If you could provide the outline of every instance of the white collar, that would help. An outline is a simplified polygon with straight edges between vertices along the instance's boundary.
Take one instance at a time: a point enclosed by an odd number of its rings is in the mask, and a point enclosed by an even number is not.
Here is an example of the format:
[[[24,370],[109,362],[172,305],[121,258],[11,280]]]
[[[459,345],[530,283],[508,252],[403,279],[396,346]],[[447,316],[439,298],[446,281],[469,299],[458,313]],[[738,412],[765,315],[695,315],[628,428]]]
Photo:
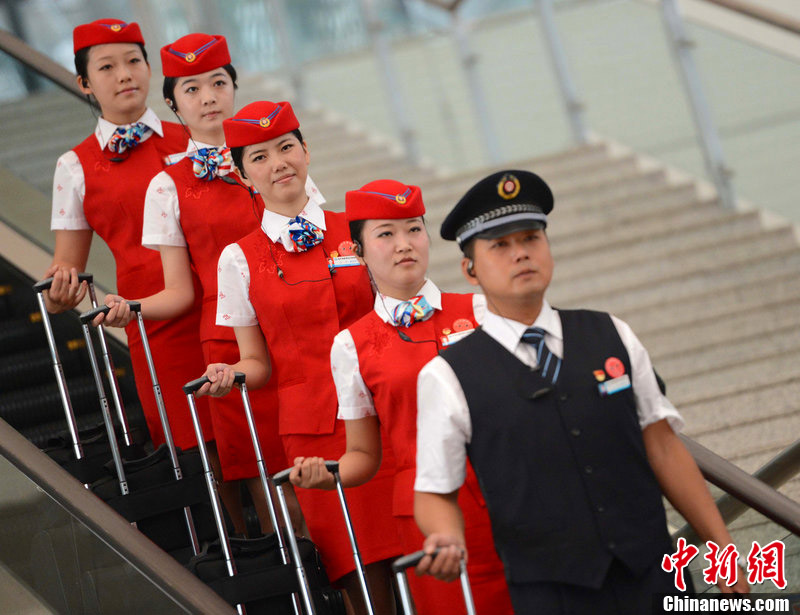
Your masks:
[[[405,300],[397,299],[377,292],[375,299],[374,310],[384,323],[396,324],[392,315],[397,306]],[[417,294],[423,296],[432,308],[438,310],[442,310],[441,291],[431,280],[427,279]]]
[[[306,181],[305,187],[308,200],[302,211],[298,215],[315,225],[324,231],[326,229],[325,222],[324,211],[320,205],[325,204],[325,199],[309,176]],[[264,233],[274,242],[278,242],[282,230],[288,223],[292,219],[287,216],[273,212],[265,208],[263,213],[261,227]]]
[[[534,323],[528,324],[502,317],[487,309],[484,322],[482,324],[483,330],[510,352],[514,353],[521,340],[522,335],[527,328],[534,326],[542,328],[549,335],[559,339],[563,339],[563,333],[561,321],[557,311],[552,308],[545,299],[539,314]]]
[[[126,128],[132,124],[116,125],[102,117],[99,117],[95,131],[95,135],[102,150],[106,147],[115,130],[121,126]],[[133,123],[142,122],[157,134],[163,137],[163,131],[161,121],[152,109],[147,108],[141,117]]]

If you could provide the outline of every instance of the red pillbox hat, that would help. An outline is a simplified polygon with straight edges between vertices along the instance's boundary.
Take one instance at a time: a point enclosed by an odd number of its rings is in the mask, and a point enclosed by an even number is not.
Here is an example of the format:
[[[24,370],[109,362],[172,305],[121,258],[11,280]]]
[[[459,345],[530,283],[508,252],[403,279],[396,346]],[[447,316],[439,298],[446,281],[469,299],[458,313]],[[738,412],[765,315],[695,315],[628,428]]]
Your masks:
[[[218,35],[211,35],[200,33],[193,33],[180,38],[172,43],[161,48],[162,72],[165,77],[182,77],[200,74],[231,63],[230,55],[225,37]]]
[[[102,44],[129,43],[145,44],[138,24],[134,22],[129,23],[114,19],[101,19],[90,23],[77,26],[73,31],[73,38],[74,54],[84,48]]]
[[[345,196],[346,212],[347,221],[374,219],[402,219],[418,217],[424,215],[425,209],[420,188],[412,185],[407,185],[397,181],[385,179],[368,182],[358,190],[348,191]]]
[[[270,140],[299,128],[299,123],[290,104],[285,101],[277,103],[266,101],[259,101],[247,105],[231,118],[224,120],[223,125],[227,147],[241,147]]]

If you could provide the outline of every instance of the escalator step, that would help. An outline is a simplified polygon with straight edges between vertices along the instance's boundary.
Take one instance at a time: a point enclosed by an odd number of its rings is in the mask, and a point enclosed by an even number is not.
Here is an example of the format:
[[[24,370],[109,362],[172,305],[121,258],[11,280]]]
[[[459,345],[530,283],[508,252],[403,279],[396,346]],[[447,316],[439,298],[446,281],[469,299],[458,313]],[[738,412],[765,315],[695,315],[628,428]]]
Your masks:
[[[36,385],[41,385],[53,382],[54,378],[51,355],[47,348],[36,348],[6,356],[0,364],[0,394]],[[85,342],[81,340],[72,340],[63,348],[58,349],[64,373],[67,377],[88,373],[88,368],[85,347]]]
[[[47,343],[44,328],[40,323],[41,317],[37,311],[26,317],[21,317],[0,321],[0,354],[7,355],[29,349],[42,347]]]
[[[17,430],[43,423],[47,423],[60,420],[65,421],[63,409],[57,385],[51,383],[47,385],[8,392],[0,395],[0,417]],[[89,377],[83,377],[66,381],[73,409],[76,416],[96,413],[99,409],[98,395],[93,378]]]

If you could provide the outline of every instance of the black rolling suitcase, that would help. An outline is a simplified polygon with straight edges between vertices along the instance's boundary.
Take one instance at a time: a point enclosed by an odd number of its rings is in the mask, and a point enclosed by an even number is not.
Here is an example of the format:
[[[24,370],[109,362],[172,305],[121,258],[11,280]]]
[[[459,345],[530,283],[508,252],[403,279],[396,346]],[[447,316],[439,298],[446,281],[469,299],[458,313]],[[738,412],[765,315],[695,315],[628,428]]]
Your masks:
[[[112,455],[111,446],[108,440],[105,420],[99,423],[93,421],[88,425],[82,425],[76,417],[52,326],[45,304],[43,294],[52,285],[52,278],[48,278],[33,285],[50,353],[50,361],[55,374],[59,396],[66,420],[67,430],[66,434],[50,438],[44,450],[47,454],[88,487],[90,483],[107,475],[105,465]],[[129,458],[142,456],[142,449],[134,441],[124,410],[116,378],[114,366],[104,333],[100,331],[99,336],[107,376],[112,384],[112,393],[117,419],[125,444],[121,454]],[[90,300],[93,306],[97,306],[92,274],[80,273],[79,280],[88,282]],[[89,383],[80,392],[83,397],[89,392]]]
[[[152,357],[139,303],[130,301],[131,310],[135,313],[149,370],[156,402],[166,442],[150,455],[130,461],[122,460],[110,422],[108,403],[91,338],[90,323],[100,313],[108,313],[109,307],[101,306],[83,313],[80,317],[103,414],[105,418],[112,451],[111,475],[92,483],[92,491],[162,548],[183,563],[200,552],[201,542],[215,537],[213,519],[207,499],[201,459],[197,451],[184,452],[175,447]]]
[[[424,551],[419,551],[399,558],[393,562],[392,568],[400,594],[400,598],[403,610],[403,615],[415,615],[416,612],[407,579],[406,574],[407,569],[417,565],[425,555]],[[465,561],[462,558],[460,569],[460,583],[464,599],[467,615],[476,615],[476,610],[467,573]]]
[[[263,458],[245,382],[244,374],[236,373],[236,381],[240,389],[244,408],[274,532],[257,539],[229,539],[222,517],[222,508],[204,444],[199,446],[204,465],[208,492],[217,522],[218,540],[209,546],[207,550],[188,564],[188,568],[221,595],[229,603],[236,606],[239,613],[279,615],[299,615],[303,613],[322,615],[344,615],[345,609],[341,593],[331,587],[317,550],[309,539],[296,538],[289,523],[281,524],[272,495],[272,484]],[[194,393],[209,380],[203,377],[184,386],[198,442],[204,442],[194,400]],[[284,520],[290,518],[280,486],[277,491]]]

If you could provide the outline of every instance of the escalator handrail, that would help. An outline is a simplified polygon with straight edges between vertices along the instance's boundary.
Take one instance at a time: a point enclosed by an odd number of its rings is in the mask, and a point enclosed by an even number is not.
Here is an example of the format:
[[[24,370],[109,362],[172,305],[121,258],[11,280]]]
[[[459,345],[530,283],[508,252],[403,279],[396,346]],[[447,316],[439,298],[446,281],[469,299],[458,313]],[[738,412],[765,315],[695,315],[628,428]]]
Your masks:
[[[0,454],[7,459],[46,493],[153,583],[161,591],[189,613],[223,615],[231,615],[235,611],[221,597],[148,539],[42,452],[0,418]]]
[[[729,461],[721,457],[685,435],[680,435],[681,439],[697,463],[706,480],[795,535],[800,536],[800,503],[793,501],[761,480],[749,474]],[[695,537],[690,527],[684,525],[673,537],[683,536],[689,539]]]
[[[0,49],[24,65],[83,101],[87,98],[78,87],[75,74],[72,73],[46,55],[38,51],[7,30],[0,28]],[[95,100],[90,100],[91,104],[96,105]]]

